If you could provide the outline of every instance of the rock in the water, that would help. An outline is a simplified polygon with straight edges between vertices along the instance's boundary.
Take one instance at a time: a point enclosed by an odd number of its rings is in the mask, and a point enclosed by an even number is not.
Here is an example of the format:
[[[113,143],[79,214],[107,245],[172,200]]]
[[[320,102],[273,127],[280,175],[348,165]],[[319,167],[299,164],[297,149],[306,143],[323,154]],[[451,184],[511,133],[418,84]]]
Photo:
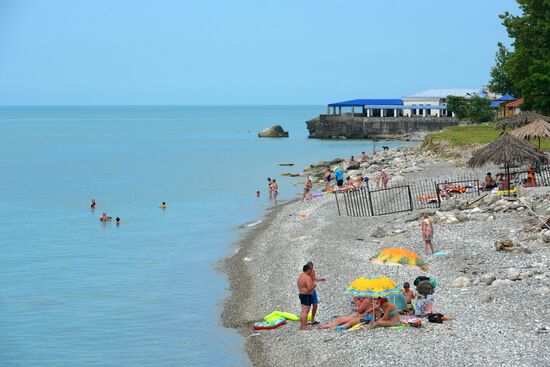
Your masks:
[[[387,233],[385,229],[381,227],[377,227],[373,233],[372,232],[371,237],[378,238],[386,237],[387,235]]]
[[[469,285],[470,287],[471,282],[468,278],[464,277],[459,277],[454,280],[451,285],[454,288],[467,288]]]
[[[517,269],[513,268],[508,268],[505,273],[506,279],[511,280],[516,280],[520,279],[520,273]]]
[[[283,129],[281,125],[276,125],[271,127],[263,130],[258,133],[258,137],[289,137],[289,133]]]
[[[487,273],[483,275],[482,275],[479,281],[487,285],[491,285],[496,279],[496,278],[495,274],[491,273]]]

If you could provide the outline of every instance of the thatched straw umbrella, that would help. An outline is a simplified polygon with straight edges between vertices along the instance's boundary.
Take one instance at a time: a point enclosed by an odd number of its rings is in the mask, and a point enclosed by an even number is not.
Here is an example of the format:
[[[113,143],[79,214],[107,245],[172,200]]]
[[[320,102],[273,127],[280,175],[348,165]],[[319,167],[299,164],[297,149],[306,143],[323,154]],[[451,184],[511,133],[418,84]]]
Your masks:
[[[507,179],[508,195],[510,197],[510,174],[509,169],[510,165],[520,165],[534,161],[542,161],[545,157],[544,153],[539,153],[533,145],[522,140],[516,138],[505,132],[503,132],[497,139],[474,152],[471,158],[466,164],[471,167],[480,167],[488,163],[492,163],[500,165],[504,165]]]
[[[526,125],[539,119],[543,119],[545,121],[550,122],[550,118],[533,112],[528,111],[524,111],[519,113],[519,114],[507,117],[497,122],[496,128],[505,130],[508,126],[513,129]]]
[[[541,142],[541,138],[550,138],[550,123],[542,119],[538,119],[526,125],[511,132],[510,134],[520,139],[529,140],[532,138],[538,138],[538,147],[540,150]]]

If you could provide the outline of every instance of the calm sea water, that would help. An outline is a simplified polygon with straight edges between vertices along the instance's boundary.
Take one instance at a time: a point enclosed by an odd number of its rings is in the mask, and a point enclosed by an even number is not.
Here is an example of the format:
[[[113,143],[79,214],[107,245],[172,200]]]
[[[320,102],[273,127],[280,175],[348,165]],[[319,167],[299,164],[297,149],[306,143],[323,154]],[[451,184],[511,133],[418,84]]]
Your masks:
[[[307,139],[305,121],[323,111],[323,106],[275,107],[0,107],[0,196],[1,250],[0,265],[0,365],[19,366],[163,366],[205,365],[239,366],[248,364],[239,335],[220,326],[221,301],[228,295],[225,277],[215,270],[218,261],[235,250],[230,247],[240,236],[238,225],[257,220],[265,208],[272,205],[266,196],[266,177],[277,177],[280,181],[281,200],[295,198],[299,188],[290,184],[296,180],[279,176],[284,172],[302,170],[308,163],[372,151],[372,143],[363,141],[324,141]],[[290,133],[290,139],[257,139],[257,131],[280,122]],[[121,225],[101,224],[97,218],[104,211],[123,220]],[[97,202],[96,212],[89,211],[89,202],[94,197]],[[279,167],[277,163],[296,163],[295,167]],[[158,207],[163,200],[169,205],[165,211]],[[262,198],[255,198],[255,190],[261,190]],[[378,146],[396,144],[379,141]]]

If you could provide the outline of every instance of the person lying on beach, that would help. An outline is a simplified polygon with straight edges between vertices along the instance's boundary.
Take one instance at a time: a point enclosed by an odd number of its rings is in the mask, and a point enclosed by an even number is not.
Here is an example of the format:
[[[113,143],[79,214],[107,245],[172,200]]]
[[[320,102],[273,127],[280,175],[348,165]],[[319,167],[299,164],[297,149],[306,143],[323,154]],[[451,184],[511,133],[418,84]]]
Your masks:
[[[112,219],[112,217],[108,216],[107,216],[106,212],[103,212],[99,219],[100,221],[104,222],[111,221]]]
[[[400,326],[401,322],[399,311],[395,305],[390,302],[385,298],[378,298],[375,304],[383,313],[382,317],[376,321],[372,320],[368,325],[363,327],[365,329],[380,327],[391,327]]]
[[[366,315],[373,313],[372,307],[373,305],[369,298],[365,298],[355,297],[353,300],[354,306],[350,315],[337,318],[336,320],[330,323],[324,324],[317,327],[320,329],[334,329],[338,327],[347,329],[356,325],[360,323]]]

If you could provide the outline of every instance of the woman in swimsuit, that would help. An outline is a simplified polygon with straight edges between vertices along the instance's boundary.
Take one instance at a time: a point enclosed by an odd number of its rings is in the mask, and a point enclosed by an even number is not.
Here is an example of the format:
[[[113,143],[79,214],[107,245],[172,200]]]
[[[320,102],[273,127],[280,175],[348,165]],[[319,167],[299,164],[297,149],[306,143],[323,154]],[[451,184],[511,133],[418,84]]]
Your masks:
[[[278,188],[278,184],[276,181],[276,179],[273,179],[272,182],[271,186],[274,200],[274,205],[277,206]]]
[[[390,302],[385,298],[378,298],[375,304],[383,313],[382,317],[376,321],[371,320],[371,322],[364,328],[367,329],[379,327],[392,327],[399,326],[401,323],[399,312],[396,306]]]
[[[431,249],[433,255],[434,251],[434,247],[432,243],[433,233],[433,224],[431,220],[429,218],[428,214],[424,214],[423,216],[422,225],[422,238],[425,243],[425,251],[426,257],[428,254],[428,245]]]
[[[352,302],[355,303],[350,316],[339,317],[333,322],[321,325],[317,328],[322,329],[333,329],[337,327],[341,327],[347,329],[354,326],[362,321],[363,317],[367,316],[369,313],[372,314],[372,302],[367,298],[355,297]]]

